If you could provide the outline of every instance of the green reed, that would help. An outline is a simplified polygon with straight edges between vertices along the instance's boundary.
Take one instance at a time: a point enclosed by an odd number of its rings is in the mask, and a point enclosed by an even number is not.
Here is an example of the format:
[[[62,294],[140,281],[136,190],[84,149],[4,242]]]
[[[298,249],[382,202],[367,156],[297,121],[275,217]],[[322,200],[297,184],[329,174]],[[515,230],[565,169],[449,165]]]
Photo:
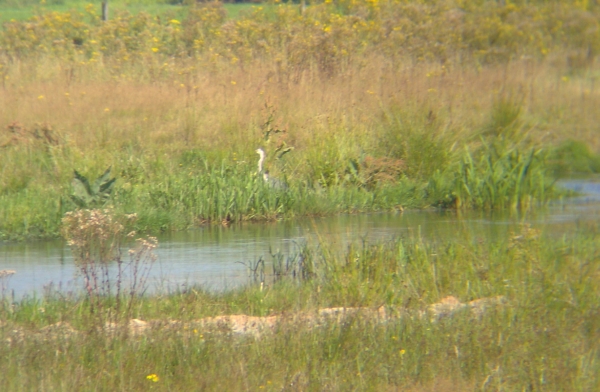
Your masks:
[[[473,207],[490,209],[495,208],[527,209],[536,204],[542,204],[552,197],[553,182],[547,177],[543,152],[534,148],[523,151],[515,148],[499,153],[492,148],[486,146],[485,151],[476,159],[469,151],[465,152],[459,164],[459,171],[456,178],[454,192],[457,206],[469,208]]]
[[[526,208],[535,204],[542,204],[553,197],[551,183],[546,175],[543,154],[534,149],[524,150],[515,147],[501,152],[488,148],[475,153],[465,152],[462,158],[443,172],[438,171],[430,177],[411,178],[401,172],[394,177],[366,166],[358,166],[358,171],[350,172],[353,160],[339,170],[330,184],[313,179],[312,172],[281,172],[275,176],[286,187],[274,186],[257,173],[254,163],[234,161],[201,154],[192,162],[183,154],[170,160],[157,159],[151,162],[143,157],[133,166],[126,152],[115,154],[112,173],[117,179],[111,197],[105,202],[119,213],[138,213],[136,229],[147,232],[184,229],[205,224],[229,224],[246,221],[264,221],[311,215],[323,215],[344,212],[362,212],[416,208],[428,205],[468,208]],[[49,159],[30,159],[24,172],[17,178],[5,171],[6,186],[0,196],[0,234],[6,239],[58,236],[62,214],[78,207],[71,200],[72,168],[93,179],[112,163],[105,159],[94,162],[95,170],[83,172],[72,155],[66,151],[57,155],[48,168]],[[6,165],[22,171],[17,153],[17,160]]]
[[[388,188],[374,191],[341,185],[327,188],[314,188],[304,180],[283,176],[279,180],[286,183],[285,187],[276,187],[266,181],[253,170],[245,166],[236,166],[222,161],[220,165],[212,166],[205,161],[202,166],[191,172],[183,172],[166,177],[161,181],[150,181],[146,184],[132,187],[132,190],[124,191],[117,196],[115,202],[124,208],[139,211],[141,223],[145,221],[151,228],[154,223],[151,218],[154,213],[167,212],[173,217],[164,228],[175,228],[182,224],[191,226],[203,223],[218,223],[227,224],[235,222],[272,220],[305,215],[317,215],[348,211],[371,211],[391,208],[403,202],[399,197],[394,199],[390,194],[395,194],[404,189],[403,184],[396,186],[393,191]]]

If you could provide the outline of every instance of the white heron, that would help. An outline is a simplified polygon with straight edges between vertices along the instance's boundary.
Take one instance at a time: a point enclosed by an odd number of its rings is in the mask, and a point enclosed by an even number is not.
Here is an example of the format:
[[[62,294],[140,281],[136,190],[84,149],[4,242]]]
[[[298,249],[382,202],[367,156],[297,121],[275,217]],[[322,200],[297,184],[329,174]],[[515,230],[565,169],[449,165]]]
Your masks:
[[[282,181],[276,178],[270,177],[268,170],[263,170],[263,165],[266,155],[262,147],[255,150],[259,156],[258,165],[258,174],[260,175],[262,174],[264,181],[272,187],[280,189],[286,189],[287,185]]]
[[[262,174],[265,181],[268,181],[268,175],[269,174],[263,172],[263,165],[265,158],[266,154],[262,148],[259,148],[254,151],[258,154],[259,154],[258,169],[258,174]],[[265,175],[265,173],[266,174],[266,178]]]

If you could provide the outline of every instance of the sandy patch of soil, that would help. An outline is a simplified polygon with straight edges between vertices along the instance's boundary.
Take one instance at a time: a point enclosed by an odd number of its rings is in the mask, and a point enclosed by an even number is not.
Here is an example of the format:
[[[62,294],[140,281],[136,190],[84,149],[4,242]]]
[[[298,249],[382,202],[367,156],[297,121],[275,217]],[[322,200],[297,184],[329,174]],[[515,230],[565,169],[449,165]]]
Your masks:
[[[448,296],[422,310],[412,311],[402,308],[381,307],[376,309],[364,307],[346,307],[324,308],[311,312],[266,316],[267,317],[249,316],[244,314],[209,317],[185,322],[178,320],[163,319],[146,321],[138,319],[130,319],[126,325],[114,323],[106,323],[102,329],[107,334],[125,333],[131,336],[140,336],[152,331],[170,331],[180,333],[193,334],[216,333],[234,336],[247,336],[257,338],[266,333],[274,332],[281,325],[301,325],[314,328],[332,323],[343,323],[357,317],[381,323],[386,323],[407,317],[423,319],[429,319],[432,323],[448,317],[451,317],[459,312],[469,312],[475,319],[481,317],[486,310],[506,303],[506,299],[502,296],[479,299],[464,303],[452,296]],[[33,334],[26,334],[24,330],[17,329],[10,332],[6,342],[11,343],[30,338],[45,340],[55,340],[68,338],[81,333],[66,322],[59,322],[42,328]]]

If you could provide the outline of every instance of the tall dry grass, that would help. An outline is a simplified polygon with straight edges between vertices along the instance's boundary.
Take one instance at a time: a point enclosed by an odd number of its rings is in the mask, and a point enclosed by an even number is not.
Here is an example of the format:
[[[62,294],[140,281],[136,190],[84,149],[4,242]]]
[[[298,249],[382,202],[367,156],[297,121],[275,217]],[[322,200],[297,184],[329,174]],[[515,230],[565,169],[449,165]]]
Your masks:
[[[600,99],[600,91],[593,83],[593,76],[570,76],[565,68],[554,67],[549,62],[517,61],[501,66],[472,69],[446,67],[433,64],[407,65],[391,70],[383,59],[373,58],[368,66],[345,75],[325,79],[308,76],[297,82],[280,82],[268,66],[258,66],[242,71],[235,67],[217,72],[197,72],[192,87],[174,76],[165,81],[149,83],[133,80],[105,80],[93,68],[74,81],[63,80],[59,64],[31,64],[32,70],[16,66],[8,74],[9,80],[0,92],[0,102],[4,109],[0,114],[0,123],[7,125],[16,121],[29,128],[41,122],[50,125],[69,147],[78,149],[117,148],[132,142],[142,148],[156,148],[167,151],[198,147],[248,154],[261,142],[261,126],[272,110],[278,127],[287,131],[287,143],[305,151],[335,133],[349,144],[361,143],[360,148],[366,151],[376,148],[386,111],[400,110],[406,117],[437,122],[437,132],[455,141],[472,139],[487,125],[494,102],[508,96],[522,104],[523,117],[529,124],[529,132],[539,142],[557,143],[567,138],[583,140],[596,151],[600,146],[595,133],[599,115],[596,109]],[[26,73],[40,74],[42,69],[48,72],[47,80],[27,81]],[[3,129],[3,143],[8,143],[9,134]]]

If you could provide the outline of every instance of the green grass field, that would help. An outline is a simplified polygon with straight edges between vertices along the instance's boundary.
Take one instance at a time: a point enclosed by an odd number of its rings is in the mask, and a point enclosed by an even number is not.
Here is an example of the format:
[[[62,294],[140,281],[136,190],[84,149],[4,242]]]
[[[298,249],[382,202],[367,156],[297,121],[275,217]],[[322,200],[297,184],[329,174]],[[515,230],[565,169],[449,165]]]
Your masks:
[[[0,3],[0,24],[9,20],[23,21],[28,19],[35,15],[51,12],[58,12],[62,13],[72,11],[83,12],[88,5],[92,5],[100,14],[101,10],[101,1],[95,1],[64,0],[32,1],[3,0]],[[184,19],[187,14],[188,6],[163,3],[156,1],[149,1],[139,0],[126,2],[118,1],[109,1],[109,16],[118,14],[124,11],[134,14],[144,12],[154,16],[158,16],[179,19]],[[238,17],[240,13],[250,9],[255,5],[248,3],[243,3],[239,4],[224,4],[223,6],[230,18],[234,18]]]

